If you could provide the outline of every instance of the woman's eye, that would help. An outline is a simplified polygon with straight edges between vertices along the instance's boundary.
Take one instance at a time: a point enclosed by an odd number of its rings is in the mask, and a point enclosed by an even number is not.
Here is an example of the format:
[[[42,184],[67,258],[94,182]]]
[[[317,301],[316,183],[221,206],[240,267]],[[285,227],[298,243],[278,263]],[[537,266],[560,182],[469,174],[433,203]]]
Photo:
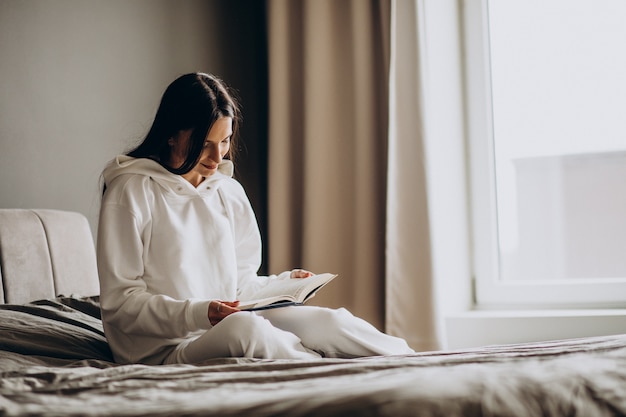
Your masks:
[[[228,138],[223,140],[218,144],[221,145],[226,145],[230,144],[231,140],[232,139]],[[203,144],[203,148],[207,148],[211,146],[212,143],[209,141],[208,141]]]

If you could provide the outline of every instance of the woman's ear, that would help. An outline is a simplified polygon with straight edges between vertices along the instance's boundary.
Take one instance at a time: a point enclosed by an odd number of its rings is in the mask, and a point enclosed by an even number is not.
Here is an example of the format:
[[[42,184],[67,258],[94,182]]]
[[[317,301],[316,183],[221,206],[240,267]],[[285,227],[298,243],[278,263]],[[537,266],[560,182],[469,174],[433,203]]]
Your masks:
[[[173,137],[170,137],[168,140],[168,144],[169,146],[173,146],[175,145],[175,141]]]

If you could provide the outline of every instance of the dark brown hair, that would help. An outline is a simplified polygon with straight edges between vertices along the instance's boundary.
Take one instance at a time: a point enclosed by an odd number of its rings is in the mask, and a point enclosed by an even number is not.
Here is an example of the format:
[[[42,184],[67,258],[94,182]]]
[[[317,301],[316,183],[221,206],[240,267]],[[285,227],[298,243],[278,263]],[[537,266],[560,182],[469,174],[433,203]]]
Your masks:
[[[173,173],[181,175],[190,171],[198,162],[207,135],[215,121],[224,117],[230,117],[233,121],[233,130],[230,149],[226,156],[232,160],[237,149],[236,138],[241,116],[239,106],[233,94],[225,83],[215,76],[203,73],[190,73],[179,77],[169,85],[163,95],[153,123],[143,142],[126,155],[138,158],[151,158]],[[168,140],[180,131],[192,129],[187,157],[181,166],[176,168],[169,166],[170,152]]]

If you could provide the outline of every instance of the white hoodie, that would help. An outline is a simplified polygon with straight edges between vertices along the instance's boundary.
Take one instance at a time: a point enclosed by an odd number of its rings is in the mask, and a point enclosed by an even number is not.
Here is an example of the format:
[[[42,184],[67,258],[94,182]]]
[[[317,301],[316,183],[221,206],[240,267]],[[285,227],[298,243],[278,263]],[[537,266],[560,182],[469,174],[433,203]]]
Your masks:
[[[211,300],[253,299],[256,291],[271,279],[288,279],[290,274],[287,270],[278,276],[262,277],[256,275],[261,261],[261,241],[257,223],[249,201],[241,185],[232,178],[232,163],[224,159],[217,171],[196,188],[181,176],[169,172],[156,162],[148,159],[119,156],[108,164],[103,173],[106,189],[101,206],[97,244],[98,268],[100,280],[102,316],[106,335],[117,362],[158,364],[183,340],[211,328],[208,318],[208,307]]]

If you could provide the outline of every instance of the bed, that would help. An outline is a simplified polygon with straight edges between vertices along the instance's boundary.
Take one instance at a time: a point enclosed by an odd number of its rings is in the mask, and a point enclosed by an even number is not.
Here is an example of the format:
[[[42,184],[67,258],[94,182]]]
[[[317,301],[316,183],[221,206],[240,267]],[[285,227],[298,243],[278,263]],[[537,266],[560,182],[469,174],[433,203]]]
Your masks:
[[[102,329],[93,243],[86,219],[80,214],[62,211],[2,209],[0,213],[0,272],[1,276],[0,307],[0,415],[7,416],[408,416],[626,416],[626,335],[552,341],[543,343],[494,346],[467,350],[426,352],[403,356],[350,359],[323,359],[307,361],[228,358],[211,360],[200,364],[156,366],[114,364]]]

